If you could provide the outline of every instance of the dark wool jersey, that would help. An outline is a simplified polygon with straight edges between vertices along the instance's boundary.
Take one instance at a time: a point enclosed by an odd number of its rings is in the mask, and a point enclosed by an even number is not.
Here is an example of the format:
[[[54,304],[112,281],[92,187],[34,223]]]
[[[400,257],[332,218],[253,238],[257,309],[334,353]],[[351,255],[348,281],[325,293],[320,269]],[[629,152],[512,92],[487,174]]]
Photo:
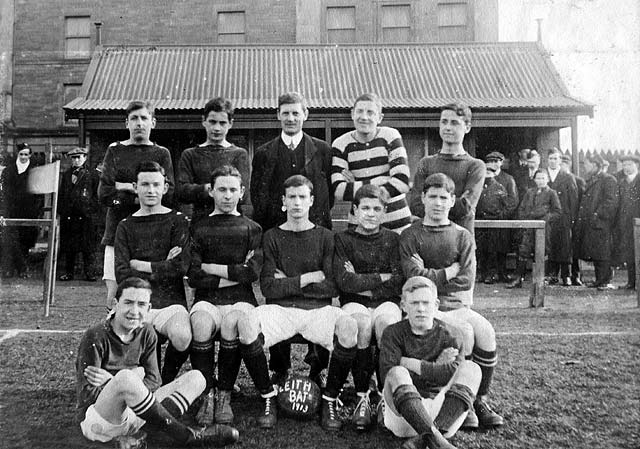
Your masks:
[[[162,199],[163,205],[171,207],[174,188],[174,174],[171,156],[167,148],[153,144],[145,145],[124,145],[119,142],[114,142],[108,148],[102,163],[102,168],[98,190],[99,199],[102,204],[108,207],[105,224],[105,231],[101,244],[113,247],[116,229],[120,220],[137,211],[139,206],[136,202],[137,194],[116,190],[115,182],[132,183],[136,181],[135,170],[140,162],[149,161],[154,161],[158,163],[164,168],[166,179],[169,185],[169,189]]]
[[[156,349],[157,338],[155,330],[150,324],[145,324],[135,330],[131,341],[124,343],[115,333],[112,328],[112,317],[88,329],[84,334],[79,345],[76,364],[77,419],[82,420],[88,407],[93,404],[106,384],[98,387],[91,385],[84,375],[84,369],[90,365],[104,369],[113,375],[124,369],[144,368],[145,374],[143,382],[149,390],[154,391],[161,385],[161,380],[157,362]]]
[[[185,150],[181,155],[176,176],[177,185],[176,190],[176,196],[181,203],[193,203],[193,222],[209,214],[214,210],[214,201],[204,188],[204,184],[210,183],[211,174],[213,170],[223,165],[230,165],[236,168],[241,173],[242,182],[246,189],[244,197],[249,199],[250,171],[250,165],[248,153],[246,149],[233,145],[226,147],[219,145],[204,144]]]
[[[382,384],[384,384],[387,373],[392,367],[400,365],[401,357],[415,358],[421,360],[421,375],[409,371],[414,384],[422,396],[427,398],[434,397],[442,387],[448,383],[463,359],[463,352],[461,348],[460,340],[456,337],[457,333],[442,321],[435,319],[433,327],[425,335],[417,335],[412,332],[408,319],[390,325],[385,329],[381,338],[379,366]],[[458,356],[453,362],[445,363],[435,363],[441,352],[447,348],[455,348],[459,350]]]
[[[263,246],[264,252],[264,262],[260,278],[261,291],[266,298],[267,304],[278,304],[285,307],[296,307],[304,309],[312,309],[330,305],[333,297],[338,296],[338,291],[332,275],[332,262],[334,250],[334,237],[331,231],[320,226],[316,226],[308,230],[295,232],[283,230],[279,227],[270,229],[265,233]],[[300,288],[300,274],[322,270],[327,278],[319,283],[315,283]],[[283,279],[275,278],[276,269],[281,270],[288,277]]]
[[[370,235],[358,234],[353,228],[335,235],[334,274],[340,293],[340,301],[342,305],[355,301],[368,307],[376,307],[386,301],[399,302],[402,285],[404,278],[401,271],[398,248],[399,242],[399,237],[395,232],[382,228],[378,233]],[[348,272],[344,267],[345,261],[350,261],[357,273]],[[393,275],[387,282],[381,282],[380,273],[389,273]],[[358,294],[364,291],[372,291],[373,297]]]
[[[405,277],[422,276],[429,278],[436,284],[442,308],[458,308],[462,306],[471,306],[473,301],[473,289],[475,281],[476,266],[475,245],[473,237],[468,230],[452,222],[441,226],[427,226],[417,220],[400,236],[400,259]],[[460,263],[460,272],[452,279],[446,281],[445,268],[455,263]],[[424,262],[424,270],[417,266],[411,260],[412,254],[418,254]]]
[[[142,216],[131,215],[120,222],[117,229],[114,247],[116,279],[118,283],[131,276],[135,276],[148,280],[152,286],[152,304],[154,308],[161,308],[173,304],[186,305],[182,278],[187,272],[190,261],[190,246],[189,223],[187,217],[180,212],[173,210],[167,213]],[[129,261],[135,259],[151,262],[152,273],[141,272],[130,268]],[[170,250],[176,246],[182,248],[182,252],[176,257],[170,260],[166,260]]]
[[[466,152],[453,155],[440,153],[424,157],[419,163],[414,178],[410,202],[411,211],[415,216],[424,217],[424,205],[421,199],[424,183],[427,177],[436,173],[444,173],[452,179],[455,185],[455,203],[449,214],[449,218],[458,224],[464,227],[473,234],[475,210],[482,191],[486,170],[484,162],[471,156]]]
[[[196,288],[195,301],[208,301],[216,305],[226,305],[238,302],[247,302],[257,306],[256,300],[251,284],[258,279],[263,259],[263,253],[261,245],[262,235],[262,229],[257,223],[243,216],[224,214],[217,214],[204,217],[192,226],[192,254],[191,265],[188,273],[190,285]],[[233,286],[219,288],[221,277],[205,273],[201,268],[202,263],[214,263],[228,266],[229,280],[240,283]],[[247,262],[246,257],[251,250],[255,253]]]

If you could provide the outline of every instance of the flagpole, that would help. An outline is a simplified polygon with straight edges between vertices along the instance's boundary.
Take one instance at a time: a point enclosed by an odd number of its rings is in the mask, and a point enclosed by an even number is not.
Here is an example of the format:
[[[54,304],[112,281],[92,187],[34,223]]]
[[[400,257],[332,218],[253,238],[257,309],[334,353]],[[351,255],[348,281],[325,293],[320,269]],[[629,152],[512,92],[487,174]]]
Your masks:
[[[51,219],[51,224],[49,228],[48,245],[48,252],[45,282],[45,291],[43,292],[44,306],[44,316],[48,318],[53,298],[55,280],[56,246],[57,241],[56,237],[57,229],[57,208],[59,184],[60,161],[59,160],[54,163],[54,174],[52,198]]]

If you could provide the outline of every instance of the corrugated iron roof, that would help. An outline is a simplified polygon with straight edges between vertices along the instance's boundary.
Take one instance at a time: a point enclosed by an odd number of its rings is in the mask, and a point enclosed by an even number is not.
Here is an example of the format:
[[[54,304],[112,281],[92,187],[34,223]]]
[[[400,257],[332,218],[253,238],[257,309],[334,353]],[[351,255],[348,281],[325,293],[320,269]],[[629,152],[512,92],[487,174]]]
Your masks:
[[[102,47],[95,52],[83,85],[82,95],[64,106],[69,113],[93,110],[124,110],[129,101],[136,99],[150,100],[158,110],[200,110],[211,97],[221,95],[231,99],[238,110],[276,109],[278,94],[293,90],[305,94],[309,107],[323,109],[350,108],[356,96],[365,92],[376,92],[382,99],[384,108],[436,108],[450,101],[462,100],[474,108],[543,108],[591,111],[590,105],[570,96],[544,49],[535,42],[518,43],[487,43],[309,46],[305,45],[221,46],[156,46],[152,47],[124,46]]]

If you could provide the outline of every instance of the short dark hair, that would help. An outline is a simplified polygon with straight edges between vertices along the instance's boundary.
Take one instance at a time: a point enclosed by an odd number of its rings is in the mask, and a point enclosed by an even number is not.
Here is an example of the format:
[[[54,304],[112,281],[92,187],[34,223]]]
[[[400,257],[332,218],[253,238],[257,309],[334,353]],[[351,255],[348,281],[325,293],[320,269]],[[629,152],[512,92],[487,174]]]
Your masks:
[[[453,195],[455,191],[455,184],[450,177],[443,173],[436,173],[427,177],[424,184],[423,189],[423,193],[427,192],[429,188],[443,188],[449,193]]]
[[[464,119],[465,123],[470,124],[472,117],[472,112],[470,108],[466,104],[459,102],[453,102],[455,103],[450,103],[443,106],[440,109],[441,112],[448,110],[454,111],[456,114]]]
[[[365,93],[357,97],[353,104],[353,108],[355,108],[358,102],[363,101],[370,101],[376,104],[376,105],[381,113],[383,108],[382,106],[382,102],[380,98],[377,94],[373,93]]]
[[[217,178],[227,176],[237,177],[239,179],[241,187],[243,184],[242,178],[239,171],[236,167],[226,164],[214,169],[211,174],[210,179],[211,188],[213,188]]]
[[[284,183],[284,187],[285,193],[287,188],[306,186],[310,189],[310,192],[313,196],[313,183],[309,179],[302,175],[293,175],[286,179]]]
[[[558,148],[554,147],[552,147],[552,148],[548,150],[547,157],[548,157],[553,154],[557,154],[561,157],[562,157],[562,153],[561,152]]]
[[[152,289],[151,285],[148,281],[138,277],[129,277],[119,283],[114,298],[117,300],[119,300],[124,290],[128,288],[146,289],[151,291]]]
[[[301,104],[303,111],[307,109],[306,101],[302,94],[294,91],[290,91],[292,92],[288,92],[281,94],[278,98],[278,111],[282,105],[289,104]]]
[[[125,110],[127,118],[131,112],[145,108],[149,111],[152,118],[155,114],[155,110],[151,102],[147,101],[138,100],[134,100],[129,103]]]
[[[203,118],[205,121],[210,112],[222,112],[227,114],[229,121],[232,121],[234,116],[234,109],[233,105],[231,101],[222,97],[217,97],[208,101],[205,105],[203,111]]]
[[[160,173],[165,177],[165,171],[163,167],[158,163],[154,161],[146,160],[148,161],[143,161],[138,164],[135,171],[136,180],[139,173],[146,172],[156,172]]]
[[[373,184],[365,184],[356,191],[352,201],[352,206],[358,207],[360,203],[361,199],[365,198],[378,199],[384,207],[389,201],[389,194],[384,190],[378,186]]]

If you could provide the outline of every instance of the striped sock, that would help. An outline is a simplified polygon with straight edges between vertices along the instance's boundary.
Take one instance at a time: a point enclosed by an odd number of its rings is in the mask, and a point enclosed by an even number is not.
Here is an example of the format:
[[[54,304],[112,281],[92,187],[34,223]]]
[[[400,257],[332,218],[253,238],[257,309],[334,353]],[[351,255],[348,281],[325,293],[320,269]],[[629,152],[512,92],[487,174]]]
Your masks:
[[[479,365],[482,373],[482,377],[477,394],[478,397],[486,395],[488,393],[497,361],[497,356],[496,351],[487,351],[474,347],[472,355],[472,360]]]
[[[178,421],[175,416],[170,413],[162,404],[157,401],[152,393],[148,392],[144,399],[137,404],[131,407],[135,414],[143,419],[151,426],[167,434],[181,444],[187,442],[192,433],[188,427]]]
[[[161,404],[170,414],[179,419],[188,409],[191,403],[178,391],[176,391],[161,401]]]

